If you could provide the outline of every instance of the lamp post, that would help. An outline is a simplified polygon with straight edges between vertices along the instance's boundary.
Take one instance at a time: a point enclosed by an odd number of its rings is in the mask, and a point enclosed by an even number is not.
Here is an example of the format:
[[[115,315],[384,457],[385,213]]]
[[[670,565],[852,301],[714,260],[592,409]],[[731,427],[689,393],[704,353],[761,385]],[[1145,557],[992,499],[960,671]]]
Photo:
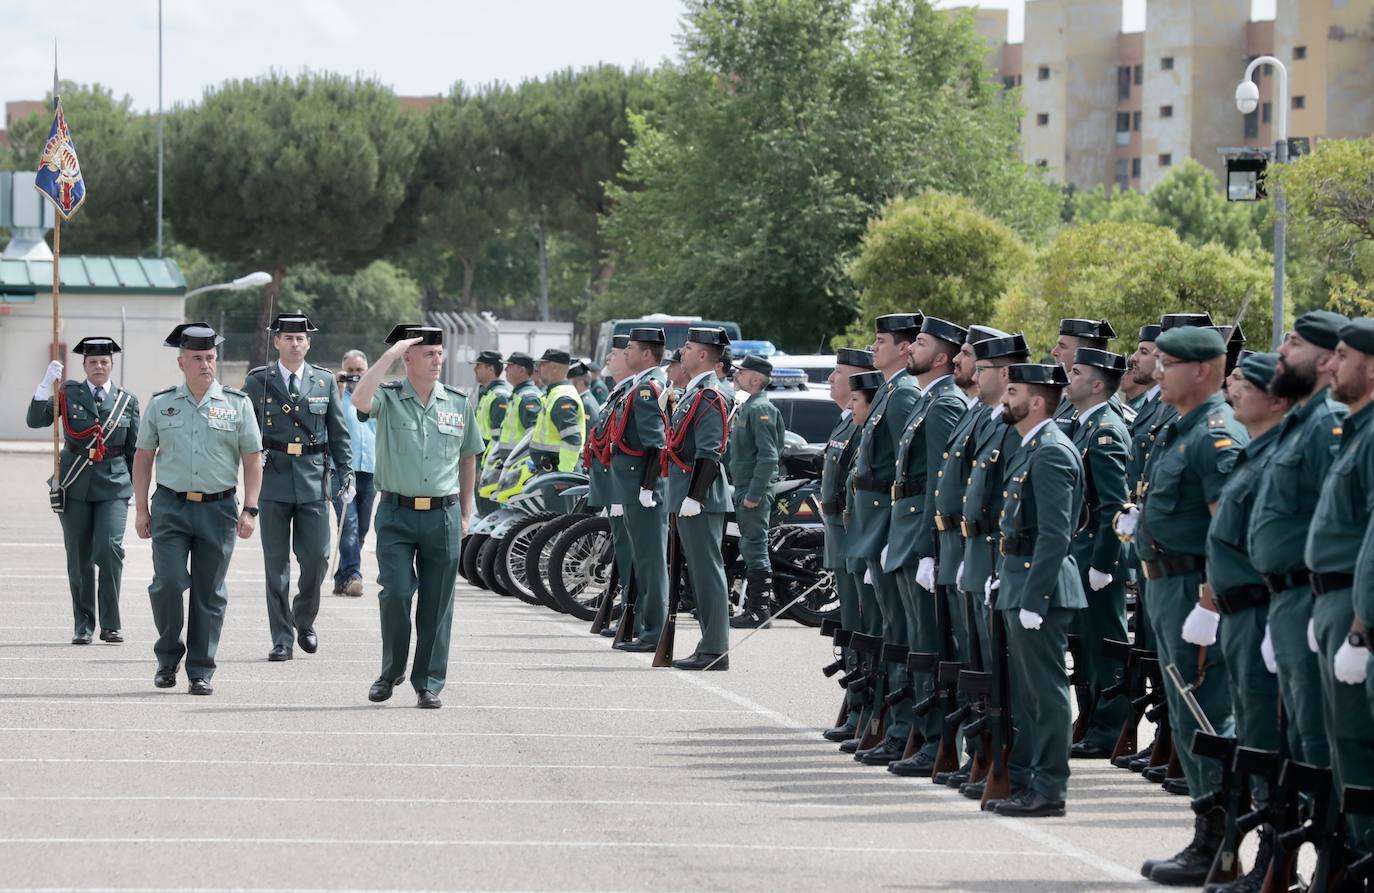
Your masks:
[[[1260,56],[1250,62],[1245,71],[1244,78],[1236,87],[1235,99],[1238,110],[1244,115],[1255,111],[1259,103],[1259,89],[1252,79],[1253,72],[1259,65],[1268,64],[1274,66],[1278,73],[1275,157],[1276,164],[1285,164],[1288,160],[1287,114],[1288,110],[1288,73],[1282,62],[1273,56]],[[1273,191],[1275,206],[1273,306],[1272,342],[1274,349],[1280,344],[1284,335],[1283,309],[1286,248],[1286,200],[1280,187],[1276,184]]]
[[[235,279],[230,282],[203,286],[186,293],[183,298],[187,298],[203,293],[222,290],[235,291],[264,287],[271,282],[271,275],[265,272],[257,271]]]

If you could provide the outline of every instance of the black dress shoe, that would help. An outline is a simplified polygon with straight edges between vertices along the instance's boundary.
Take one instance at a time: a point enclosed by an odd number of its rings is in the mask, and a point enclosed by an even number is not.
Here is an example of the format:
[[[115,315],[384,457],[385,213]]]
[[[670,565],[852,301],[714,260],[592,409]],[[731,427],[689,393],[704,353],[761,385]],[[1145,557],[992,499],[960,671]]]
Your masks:
[[[842,753],[851,754],[856,753],[860,742],[860,737],[854,737],[840,743],[839,749]]]
[[[1181,777],[1177,778],[1166,778],[1161,784],[1162,789],[1170,794],[1177,795],[1186,796],[1190,794],[1190,790],[1186,778]]]
[[[904,743],[889,738],[877,747],[866,751],[856,753],[856,759],[864,765],[877,766],[885,766],[901,759],[905,748]]]
[[[1087,759],[1105,759],[1111,756],[1112,748],[1106,748],[1091,744],[1085,740],[1077,743],[1072,746],[1070,755],[1072,758]]]
[[[75,634],[72,638],[71,643],[74,645],[90,645],[92,642],[92,637],[88,632],[83,634]]]
[[[428,690],[423,690],[418,693],[417,702],[417,707],[424,709],[438,709],[442,707],[442,701],[438,696]]]
[[[678,669],[696,671],[705,670],[709,666],[712,671],[723,671],[729,669],[729,659],[720,655],[703,653],[697,653],[686,658],[674,661],[673,666]]]
[[[318,639],[313,627],[298,630],[297,638],[297,642],[304,652],[311,654],[316,653],[318,645]]]
[[[825,740],[837,743],[845,742],[854,737],[857,731],[856,726],[850,722],[846,724],[828,729],[821,734]]]
[[[957,788],[962,784],[969,781],[971,775],[972,761],[970,758],[958,769],[951,772],[937,772],[932,777],[933,783]],[[962,776],[960,779],[955,776]]]
[[[628,641],[623,641],[617,644],[613,645],[614,649],[636,653],[648,653],[657,651],[657,642],[652,643],[639,639]]]
[[[613,638],[617,632],[617,624],[611,623],[600,631],[599,635]]]
[[[998,799],[990,799],[980,805],[982,810],[988,812],[995,812],[1001,804],[1008,802],[1019,797],[1025,792],[1024,788],[1013,786],[1009,797]]]
[[[291,646],[278,644],[273,647],[267,657],[267,661],[274,662],[288,661],[293,659],[293,652]]]
[[[1055,817],[1065,815],[1065,802],[1061,800],[1052,800],[1032,790],[1026,789],[1017,796],[999,803],[995,810],[998,815],[1014,817]]]
[[[934,762],[933,758],[921,751],[918,751],[910,757],[892,762],[887,765],[887,771],[896,775],[907,777],[932,777]]]
[[[154,676],[154,686],[160,688],[173,688],[176,684],[176,668],[159,667]]]
[[[973,800],[981,800],[984,792],[985,782],[981,781],[977,782],[970,782],[963,784],[959,787],[959,793],[963,796]]]
[[[214,689],[210,682],[204,679],[191,679],[188,688],[188,692],[193,695],[207,696],[213,694]]]
[[[1138,752],[1113,758],[1112,762],[1114,766],[1138,772],[1147,766],[1153,750],[1153,743],[1151,742]],[[1138,768],[1132,765],[1136,760],[1142,760],[1145,762]]]
[[[113,629],[111,630],[102,630],[99,634],[99,638],[106,643],[115,644],[120,644],[125,641],[119,629]]]
[[[1142,773],[1145,779],[1158,784],[1163,782],[1166,777],[1168,768],[1167,764],[1163,764],[1155,767],[1148,768]]]
[[[368,699],[373,702],[382,702],[388,700],[392,695],[394,687],[404,681],[404,676],[392,680],[388,680],[384,678],[380,678],[374,682],[369,691],[368,695]]]

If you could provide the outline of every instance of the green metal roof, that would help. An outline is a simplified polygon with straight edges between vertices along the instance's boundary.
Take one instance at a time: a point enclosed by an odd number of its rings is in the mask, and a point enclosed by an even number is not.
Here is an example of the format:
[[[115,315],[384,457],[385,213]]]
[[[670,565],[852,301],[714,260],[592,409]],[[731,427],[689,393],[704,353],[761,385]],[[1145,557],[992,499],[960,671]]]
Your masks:
[[[60,258],[60,284],[63,292],[82,293],[105,293],[128,292],[147,294],[182,295],[186,289],[185,280],[175,262],[169,258],[147,258],[104,256],[67,255]],[[52,285],[52,261],[0,259],[0,291],[17,292],[50,292]]]

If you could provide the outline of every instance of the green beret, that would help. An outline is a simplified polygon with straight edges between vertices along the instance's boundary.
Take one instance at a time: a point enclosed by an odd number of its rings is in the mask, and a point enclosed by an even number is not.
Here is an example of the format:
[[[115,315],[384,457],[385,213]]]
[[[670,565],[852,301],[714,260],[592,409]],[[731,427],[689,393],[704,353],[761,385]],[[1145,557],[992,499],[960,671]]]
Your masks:
[[[1374,355],[1374,318],[1360,317],[1350,321],[1339,330],[1339,339],[1358,351],[1365,354]]]
[[[1209,360],[1224,355],[1226,351],[1225,343],[1219,333],[1212,329],[1193,326],[1185,326],[1170,329],[1161,333],[1156,340],[1156,349],[1161,352],[1177,359],[1188,362]]]
[[[1297,319],[1294,327],[1297,334],[1309,342],[1327,350],[1334,350],[1340,340],[1339,331],[1350,320],[1345,315],[1326,310],[1315,310],[1304,314]]]
[[[1261,390],[1267,391],[1275,373],[1279,355],[1275,352],[1251,353],[1239,362],[1239,367],[1242,377]]]

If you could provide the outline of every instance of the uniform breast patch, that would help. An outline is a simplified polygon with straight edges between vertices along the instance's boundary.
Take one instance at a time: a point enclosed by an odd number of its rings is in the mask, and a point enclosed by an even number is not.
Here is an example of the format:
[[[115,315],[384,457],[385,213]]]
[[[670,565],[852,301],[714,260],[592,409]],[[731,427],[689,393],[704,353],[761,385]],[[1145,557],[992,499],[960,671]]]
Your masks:
[[[237,421],[239,417],[239,409],[228,406],[215,406],[213,405],[208,408],[208,417],[212,419],[220,419],[230,421]]]
[[[436,412],[437,424],[445,426],[451,426],[461,428],[464,424],[464,417],[461,412],[439,410]]]
[[[179,414],[179,409],[174,406],[169,406],[162,410],[161,414],[165,416],[171,417]]]
[[[1109,435],[1100,436],[1096,442],[1100,445],[1108,445],[1113,442],[1113,438]]]

